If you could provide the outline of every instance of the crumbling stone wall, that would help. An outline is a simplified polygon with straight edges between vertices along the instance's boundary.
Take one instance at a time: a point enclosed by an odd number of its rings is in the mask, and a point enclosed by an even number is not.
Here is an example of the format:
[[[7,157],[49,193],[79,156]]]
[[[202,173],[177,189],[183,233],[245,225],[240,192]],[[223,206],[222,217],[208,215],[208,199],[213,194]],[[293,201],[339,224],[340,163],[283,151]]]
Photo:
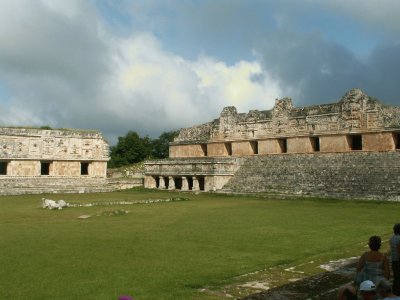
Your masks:
[[[294,107],[290,98],[277,99],[272,110],[263,111],[253,110],[248,113],[237,113],[236,107],[225,107],[218,119],[208,123],[183,129],[174,141],[177,143],[181,142],[198,141],[207,142],[221,140],[231,140],[273,137],[280,135],[291,136],[326,133],[335,134],[361,131],[400,128],[400,107],[386,106],[374,98],[368,96],[358,89],[353,89],[346,93],[338,103],[308,106],[298,108]]]

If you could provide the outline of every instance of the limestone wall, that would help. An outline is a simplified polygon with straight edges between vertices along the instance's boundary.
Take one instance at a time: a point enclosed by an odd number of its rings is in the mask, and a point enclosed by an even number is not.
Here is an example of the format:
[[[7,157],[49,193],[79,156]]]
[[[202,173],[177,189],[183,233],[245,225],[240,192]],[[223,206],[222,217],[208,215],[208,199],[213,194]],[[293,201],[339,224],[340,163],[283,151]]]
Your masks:
[[[95,131],[71,130],[48,130],[29,128],[0,128],[0,187],[3,186],[1,194],[46,192],[50,193],[64,190],[77,192],[86,191],[85,186],[92,191],[105,189],[105,183],[107,164],[109,157],[108,145],[99,132]],[[103,180],[94,182],[99,186],[93,186],[91,181],[96,178]],[[75,181],[79,177],[79,184]]]
[[[380,152],[365,152],[338,153],[283,154],[264,156],[253,156],[240,159],[240,167],[224,189],[237,192],[264,192],[273,194],[304,195],[332,197],[395,200],[400,200],[400,190],[398,186],[400,179],[400,151]]]
[[[258,154],[283,153],[309,153],[317,151],[326,152],[344,152],[354,150],[354,144],[360,142],[362,151],[387,151],[399,148],[396,135],[400,130],[400,107],[388,106],[365,94],[361,90],[355,89],[348,92],[336,103],[310,106],[306,107],[294,107],[290,98],[277,99],[273,109],[264,111],[253,110],[246,113],[238,113],[235,107],[225,107],[218,118],[211,122],[188,128],[182,129],[178,136],[170,146],[170,157],[229,156],[242,156]],[[362,134],[363,138],[359,141],[351,136]]]
[[[7,175],[14,176],[32,176],[39,175],[40,173],[40,162],[38,161],[10,161],[7,165]]]
[[[328,136],[321,136],[320,139],[320,151],[323,152],[346,152],[351,150],[348,140],[347,136],[345,135],[332,135]]]
[[[73,178],[69,177],[42,176],[34,177],[6,176],[0,179],[0,195],[13,195],[28,194],[72,193],[101,192],[109,192],[114,190],[117,188],[108,186],[105,178],[90,178],[88,177],[83,179],[78,177]]]
[[[207,156],[215,157],[222,156],[228,156],[232,155],[232,147],[231,143],[209,143],[207,146]]]
[[[108,145],[100,133],[95,131],[53,130],[47,130],[23,128],[0,128],[0,159],[25,159],[56,160],[88,160],[107,161],[109,157]]]
[[[200,157],[207,156],[207,146],[204,144],[193,144],[189,145],[171,145],[169,149],[169,157]]]
[[[390,132],[381,132],[383,133],[369,134],[364,134],[362,137],[363,149],[367,151],[381,151],[392,150],[396,149],[397,135]]]

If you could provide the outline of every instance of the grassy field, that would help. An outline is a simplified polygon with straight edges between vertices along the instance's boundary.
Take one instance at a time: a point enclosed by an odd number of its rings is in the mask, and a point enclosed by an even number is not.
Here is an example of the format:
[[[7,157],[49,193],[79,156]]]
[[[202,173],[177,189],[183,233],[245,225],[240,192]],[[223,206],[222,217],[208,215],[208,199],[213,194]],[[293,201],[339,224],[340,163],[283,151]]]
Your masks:
[[[117,299],[120,294],[131,294],[137,299],[213,299],[217,297],[198,292],[200,288],[210,286],[217,287],[230,283],[238,275],[283,264],[294,265],[313,259],[325,261],[359,253],[360,247],[370,236],[376,234],[388,239],[394,222],[400,222],[399,203],[307,199],[277,200],[246,196],[232,196],[204,193],[198,195],[134,189],[115,193],[52,195],[47,197],[55,200],[62,199],[72,203],[85,203],[184,197],[189,200],[166,203],[82,207],[69,208],[58,211],[40,209],[41,195],[0,197],[0,299]],[[127,214],[117,216],[107,215],[113,209],[129,210]],[[87,219],[77,219],[82,215],[92,215]]]

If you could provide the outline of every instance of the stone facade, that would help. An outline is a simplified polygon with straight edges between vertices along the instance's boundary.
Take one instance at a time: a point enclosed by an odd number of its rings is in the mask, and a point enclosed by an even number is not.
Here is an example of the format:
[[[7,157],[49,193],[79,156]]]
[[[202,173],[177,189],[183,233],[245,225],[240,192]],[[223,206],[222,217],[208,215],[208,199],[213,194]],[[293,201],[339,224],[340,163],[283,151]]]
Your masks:
[[[51,130],[28,128],[0,128],[0,191],[4,194],[21,193],[25,185],[27,193],[34,190],[39,192],[72,191],[96,190],[96,186],[101,190],[105,184],[107,164],[109,158],[108,144],[98,131],[69,130]]]
[[[384,105],[375,99],[368,96],[358,89],[354,89],[345,94],[341,100],[336,103],[297,108],[292,105],[291,99],[287,98],[277,100],[273,109],[264,111],[253,110],[248,113],[237,113],[236,107],[225,107],[218,119],[208,123],[181,130],[179,135],[170,146],[170,157],[228,156],[241,156],[263,154],[293,153],[332,152],[344,152],[354,150],[379,151],[394,150],[398,148],[398,132],[400,132],[400,108]]]
[[[158,169],[153,165],[146,165],[145,178],[145,187],[165,187],[156,178],[166,176],[174,170],[171,180],[182,175],[189,177],[194,173],[189,172],[191,165],[199,168],[203,161],[214,164],[221,158],[232,165],[230,174],[225,174],[221,184],[204,186],[204,190],[221,189],[234,191],[286,193],[346,197],[366,197],[371,194],[373,198],[389,196],[395,199],[400,193],[395,183],[400,181],[396,168],[400,146],[400,107],[388,106],[365,94],[359,88],[348,91],[337,103],[299,107],[294,107],[291,100],[287,98],[276,100],[274,109],[263,111],[254,110],[247,113],[238,113],[235,107],[225,107],[218,118],[210,122],[181,130],[177,138],[170,145],[170,160],[163,161]],[[204,176],[205,182],[209,176],[223,176],[217,173],[211,174],[199,172],[195,176]],[[180,162],[187,160],[185,171],[176,169]],[[375,182],[380,184],[375,193],[370,185]],[[362,172],[368,167],[372,171]],[[382,165],[388,168],[386,174]],[[178,186],[186,188],[185,183]],[[382,175],[385,180],[378,180]]]
[[[256,192],[269,193],[277,195],[287,195],[310,196],[343,198],[378,199],[400,201],[400,151],[392,151],[377,152],[373,151],[352,151],[354,152],[330,153],[317,153],[265,155],[243,157],[238,161],[240,167],[230,181],[222,188],[226,191],[235,192]]]
[[[175,159],[152,161],[145,162],[145,178],[144,185],[148,188],[154,188],[174,190],[174,189],[199,191],[202,190],[219,190],[229,181],[236,171],[238,166],[236,159],[230,158],[209,158],[187,159]]]

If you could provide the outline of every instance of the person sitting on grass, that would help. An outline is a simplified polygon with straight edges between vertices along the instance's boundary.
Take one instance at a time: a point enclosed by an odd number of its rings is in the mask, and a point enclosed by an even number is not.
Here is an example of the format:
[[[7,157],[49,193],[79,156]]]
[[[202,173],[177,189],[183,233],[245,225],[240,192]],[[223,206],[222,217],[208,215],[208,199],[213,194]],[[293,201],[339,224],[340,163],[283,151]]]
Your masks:
[[[393,225],[393,235],[390,239],[391,254],[391,258],[393,274],[393,285],[392,289],[395,295],[400,295],[400,223],[398,223]]]
[[[378,294],[382,297],[383,300],[400,300],[400,297],[395,295],[392,291],[392,287],[391,283],[387,280],[386,279],[382,279],[378,284],[376,289],[377,289]]]
[[[390,273],[388,258],[382,253],[379,250],[381,246],[381,238],[378,236],[371,236],[368,243],[370,250],[364,253],[360,258],[358,262],[357,267],[356,284],[360,284],[360,282],[367,280],[371,280],[376,284],[383,279],[389,279]]]

